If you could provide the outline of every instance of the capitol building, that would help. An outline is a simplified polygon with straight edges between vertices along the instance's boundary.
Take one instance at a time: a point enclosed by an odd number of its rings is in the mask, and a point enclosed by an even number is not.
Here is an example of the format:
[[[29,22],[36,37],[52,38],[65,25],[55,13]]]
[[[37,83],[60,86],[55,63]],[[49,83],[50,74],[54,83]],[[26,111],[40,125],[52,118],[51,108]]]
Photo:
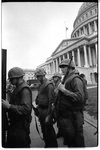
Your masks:
[[[98,79],[97,78],[98,75],[97,70],[97,65],[98,59],[97,61],[98,55],[98,13],[98,3],[94,2],[84,2],[80,8],[73,24],[73,30],[71,34],[71,38],[69,39],[62,40],[60,44],[57,47],[49,58],[47,58],[46,62],[45,62],[37,67],[39,68],[43,68],[46,70],[48,78],[52,77],[52,75],[56,72],[60,72],[61,74],[61,71],[59,67],[59,63],[64,59],[67,58],[71,58],[69,57],[73,56],[73,61],[75,62],[76,68],[79,72],[85,74],[88,84],[96,84]]]

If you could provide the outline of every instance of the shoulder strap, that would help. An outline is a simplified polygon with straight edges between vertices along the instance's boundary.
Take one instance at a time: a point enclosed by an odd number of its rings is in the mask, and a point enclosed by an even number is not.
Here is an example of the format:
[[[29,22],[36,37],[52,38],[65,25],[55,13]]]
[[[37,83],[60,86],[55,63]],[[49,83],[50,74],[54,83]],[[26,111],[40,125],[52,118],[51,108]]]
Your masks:
[[[50,84],[52,84],[54,88],[54,86],[53,83],[51,81],[47,80],[45,84],[45,88]]]
[[[73,74],[66,79],[64,84],[66,84],[72,80],[77,77],[81,79],[82,80],[79,76],[80,75],[74,74]]]
[[[34,114],[35,122],[36,129],[41,139],[43,140],[43,138],[40,133],[38,128],[37,119],[36,121],[36,116]]]
[[[32,93],[30,88],[25,82],[23,83],[16,89],[16,93],[17,93],[21,91],[25,88],[27,88],[30,92],[32,96]]]
[[[74,74],[70,76],[66,79],[65,84],[69,84],[67,83],[71,81],[75,78],[79,78],[82,82],[83,84],[84,96],[84,105],[85,105],[88,98],[88,94],[86,86],[83,80],[79,75],[75,74]]]

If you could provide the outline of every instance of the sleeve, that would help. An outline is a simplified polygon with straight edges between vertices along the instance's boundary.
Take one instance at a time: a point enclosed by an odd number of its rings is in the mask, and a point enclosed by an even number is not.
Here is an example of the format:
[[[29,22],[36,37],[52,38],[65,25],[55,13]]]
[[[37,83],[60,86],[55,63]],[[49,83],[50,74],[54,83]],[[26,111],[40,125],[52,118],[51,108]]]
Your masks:
[[[47,95],[49,100],[49,104],[51,104],[55,102],[55,99],[54,88],[52,84],[49,84],[47,87]]]
[[[74,102],[83,103],[84,99],[84,89],[82,80],[79,78],[74,78],[71,83],[72,90],[70,95],[72,98],[73,103]]]
[[[15,105],[11,104],[11,106],[9,110],[9,111],[13,111],[13,113],[16,113],[18,115],[26,115],[32,111],[32,96],[30,92],[27,88],[25,88],[20,92],[22,92],[21,95],[22,93],[20,105]]]
[[[49,84],[47,87],[47,93],[49,101],[48,114],[52,113],[52,108],[54,107],[55,99],[54,88],[52,84]]]

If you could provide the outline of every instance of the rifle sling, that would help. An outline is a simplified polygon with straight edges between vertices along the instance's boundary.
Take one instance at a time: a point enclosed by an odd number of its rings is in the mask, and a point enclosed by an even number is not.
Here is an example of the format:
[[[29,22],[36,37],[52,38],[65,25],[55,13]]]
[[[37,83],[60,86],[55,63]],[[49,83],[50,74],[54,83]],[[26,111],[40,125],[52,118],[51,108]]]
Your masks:
[[[37,120],[36,121],[36,116],[34,114],[35,118],[35,123],[36,129],[41,139],[43,140],[43,139],[40,134],[38,127]]]
[[[35,113],[34,112],[35,123],[36,129],[41,139],[43,140],[43,138],[41,136],[39,131],[37,122]],[[32,107],[35,112],[33,104]]]

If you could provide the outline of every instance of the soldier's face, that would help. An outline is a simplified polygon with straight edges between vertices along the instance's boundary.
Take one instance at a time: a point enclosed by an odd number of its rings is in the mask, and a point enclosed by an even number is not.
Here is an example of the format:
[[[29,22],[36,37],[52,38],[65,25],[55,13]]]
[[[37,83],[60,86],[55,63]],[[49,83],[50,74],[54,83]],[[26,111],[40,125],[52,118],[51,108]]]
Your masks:
[[[68,67],[67,66],[63,66],[62,68],[61,66],[61,70],[64,76],[67,72],[68,70]]]
[[[16,85],[18,81],[18,79],[16,78],[11,78],[10,81],[12,85]]]
[[[43,76],[42,75],[38,75],[37,77],[37,81],[38,79],[41,83],[43,80]]]
[[[56,82],[60,80],[60,78],[59,77],[55,77],[53,78],[54,82]]]

